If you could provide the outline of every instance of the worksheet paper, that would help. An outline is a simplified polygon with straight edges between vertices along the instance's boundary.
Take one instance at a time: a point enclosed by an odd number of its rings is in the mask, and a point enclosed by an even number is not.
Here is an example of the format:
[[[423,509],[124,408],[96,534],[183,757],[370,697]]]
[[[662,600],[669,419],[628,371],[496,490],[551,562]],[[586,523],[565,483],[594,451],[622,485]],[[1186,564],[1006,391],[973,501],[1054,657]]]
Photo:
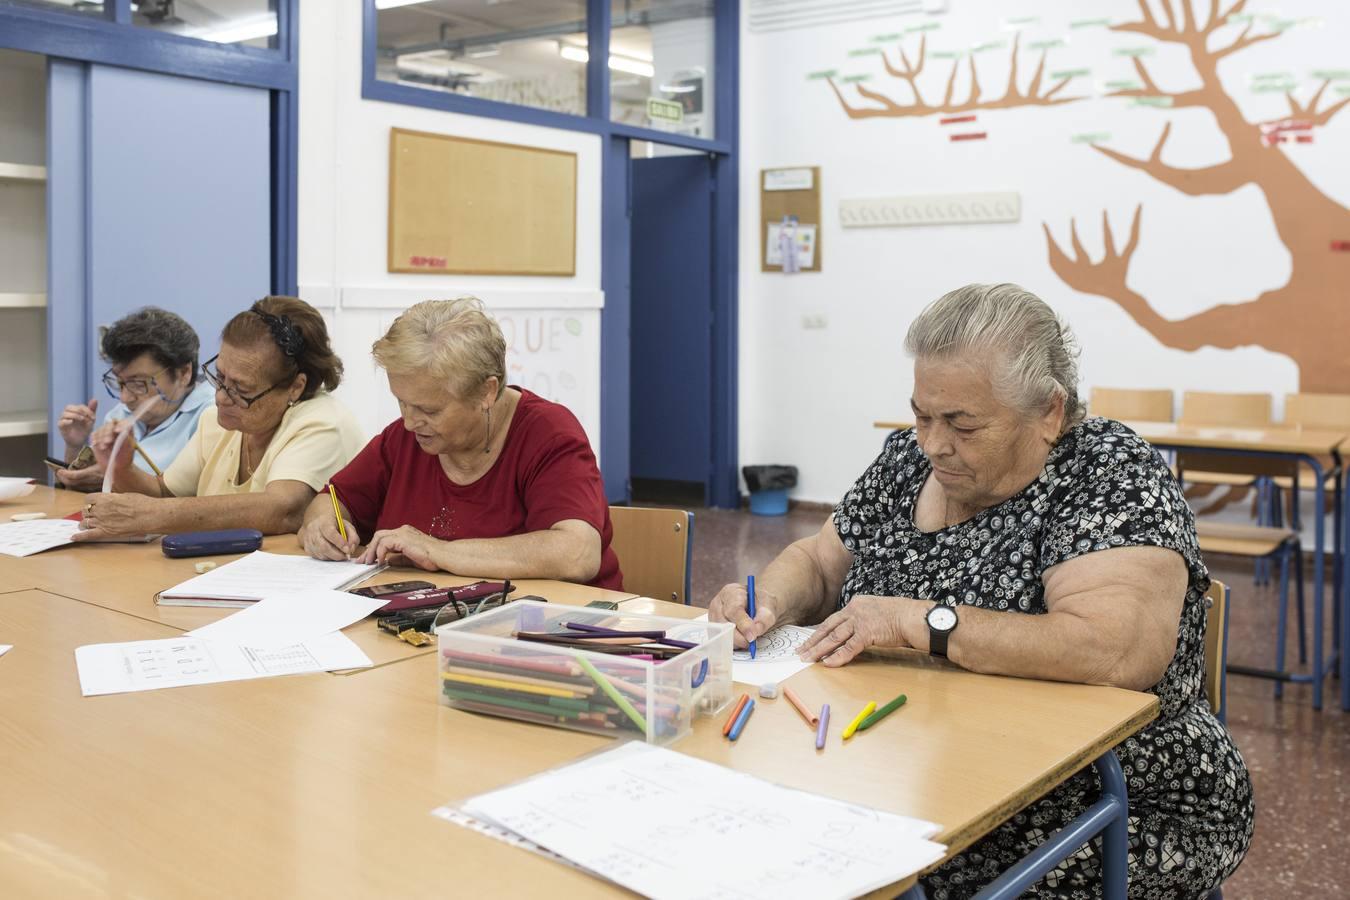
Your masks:
[[[252,605],[218,621],[189,632],[194,637],[255,648],[268,648],[297,643],[335,632],[363,618],[386,603],[388,598],[370,598],[345,592],[326,590],[312,590],[301,593],[268,596]]]
[[[764,684],[781,682],[812,665],[798,658],[797,653],[799,649],[813,633],[815,629],[783,624],[772,629],[759,638],[756,643],[756,657],[752,661],[748,650],[734,650],[732,654],[732,677],[735,682],[758,686]]]
[[[663,900],[723,897],[741,900],[791,900],[795,898],[856,897],[900,880],[942,859],[946,848],[927,839],[941,830],[937,825],[782,787],[702,760],[639,742],[632,742],[521,783],[467,800],[461,812],[559,855],[590,872],[643,895]]]
[[[193,578],[161,593],[157,601],[162,605],[199,605],[245,607],[268,596],[308,592],[316,589],[341,590],[363,581],[384,568],[379,564],[317,560],[307,556],[279,554],[256,551],[248,555]]]
[[[70,535],[79,527],[78,523],[63,519],[44,519],[40,520],[0,523],[0,554],[18,557],[25,557],[50,549],[67,545],[72,543]]]
[[[264,649],[206,640],[188,635],[168,639],[82,646],[75,649],[76,662],[83,696],[93,696],[352,668],[370,667],[373,661],[340,631],[287,646]]]
[[[27,478],[0,476],[0,501],[6,501],[26,497],[34,491],[36,486]]]

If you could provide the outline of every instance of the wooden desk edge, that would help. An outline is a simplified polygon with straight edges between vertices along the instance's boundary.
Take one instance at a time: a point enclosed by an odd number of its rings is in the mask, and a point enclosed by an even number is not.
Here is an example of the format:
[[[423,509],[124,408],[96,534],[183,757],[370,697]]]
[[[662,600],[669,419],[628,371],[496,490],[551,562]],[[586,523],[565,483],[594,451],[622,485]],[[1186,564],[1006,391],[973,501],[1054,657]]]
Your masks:
[[[932,871],[951,859],[991,832],[1021,810],[1047,795],[1075,773],[1091,765],[1095,760],[1156,719],[1159,708],[1157,697],[1151,697],[1151,702],[1123,721],[1094,744],[1071,755],[1052,770],[1044,780],[1044,789],[1031,798],[1013,797],[987,810],[985,814],[953,832],[940,834],[933,839],[948,846],[948,854],[941,862],[923,871]]]

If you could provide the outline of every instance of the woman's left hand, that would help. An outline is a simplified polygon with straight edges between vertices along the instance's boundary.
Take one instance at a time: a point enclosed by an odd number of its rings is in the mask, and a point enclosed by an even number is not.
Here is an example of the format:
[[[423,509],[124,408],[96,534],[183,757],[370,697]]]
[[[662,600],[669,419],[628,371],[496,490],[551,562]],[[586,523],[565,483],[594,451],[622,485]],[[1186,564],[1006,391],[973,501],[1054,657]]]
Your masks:
[[[437,560],[437,552],[442,542],[406,524],[397,529],[376,531],[360,559],[360,563],[369,564],[377,562],[393,565],[399,565],[406,562],[418,568],[430,571],[440,571],[442,567]]]
[[[824,620],[799,650],[800,658],[813,662],[822,661],[826,666],[835,667],[845,665],[870,647],[905,648],[914,645],[904,637],[904,619],[920,606],[917,601],[907,598],[857,595],[842,609]]]
[[[80,529],[71,533],[71,539],[76,542],[86,541],[107,536],[145,533],[144,518],[153,499],[139,494],[95,493],[89,495],[83,509]]]

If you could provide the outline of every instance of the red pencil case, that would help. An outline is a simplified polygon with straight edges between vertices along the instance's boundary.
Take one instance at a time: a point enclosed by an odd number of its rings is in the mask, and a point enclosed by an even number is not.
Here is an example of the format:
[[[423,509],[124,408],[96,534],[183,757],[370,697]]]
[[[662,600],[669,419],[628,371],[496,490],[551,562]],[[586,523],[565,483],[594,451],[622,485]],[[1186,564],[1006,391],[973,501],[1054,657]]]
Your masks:
[[[401,611],[443,606],[452,602],[472,602],[504,592],[509,593],[515,588],[504,582],[481,581],[457,587],[424,589],[388,595],[389,601],[382,607],[374,611],[371,615],[380,616]]]

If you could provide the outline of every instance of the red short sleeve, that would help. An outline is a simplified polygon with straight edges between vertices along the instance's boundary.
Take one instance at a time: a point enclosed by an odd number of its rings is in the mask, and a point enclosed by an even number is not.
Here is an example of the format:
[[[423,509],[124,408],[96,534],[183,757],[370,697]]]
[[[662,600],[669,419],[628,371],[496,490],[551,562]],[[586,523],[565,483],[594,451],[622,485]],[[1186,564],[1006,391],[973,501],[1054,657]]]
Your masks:
[[[608,506],[602,482],[594,455],[578,425],[577,433],[565,432],[554,436],[532,462],[531,468],[524,482],[524,494],[527,532],[545,530],[564,520],[575,519],[589,523],[604,539],[608,523]]]
[[[400,423],[396,422],[371,440],[349,464],[332,477],[339,499],[348,510],[363,542],[369,539],[376,529],[384,498],[389,488],[392,467],[387,452],[389,428],[402,427]]]

